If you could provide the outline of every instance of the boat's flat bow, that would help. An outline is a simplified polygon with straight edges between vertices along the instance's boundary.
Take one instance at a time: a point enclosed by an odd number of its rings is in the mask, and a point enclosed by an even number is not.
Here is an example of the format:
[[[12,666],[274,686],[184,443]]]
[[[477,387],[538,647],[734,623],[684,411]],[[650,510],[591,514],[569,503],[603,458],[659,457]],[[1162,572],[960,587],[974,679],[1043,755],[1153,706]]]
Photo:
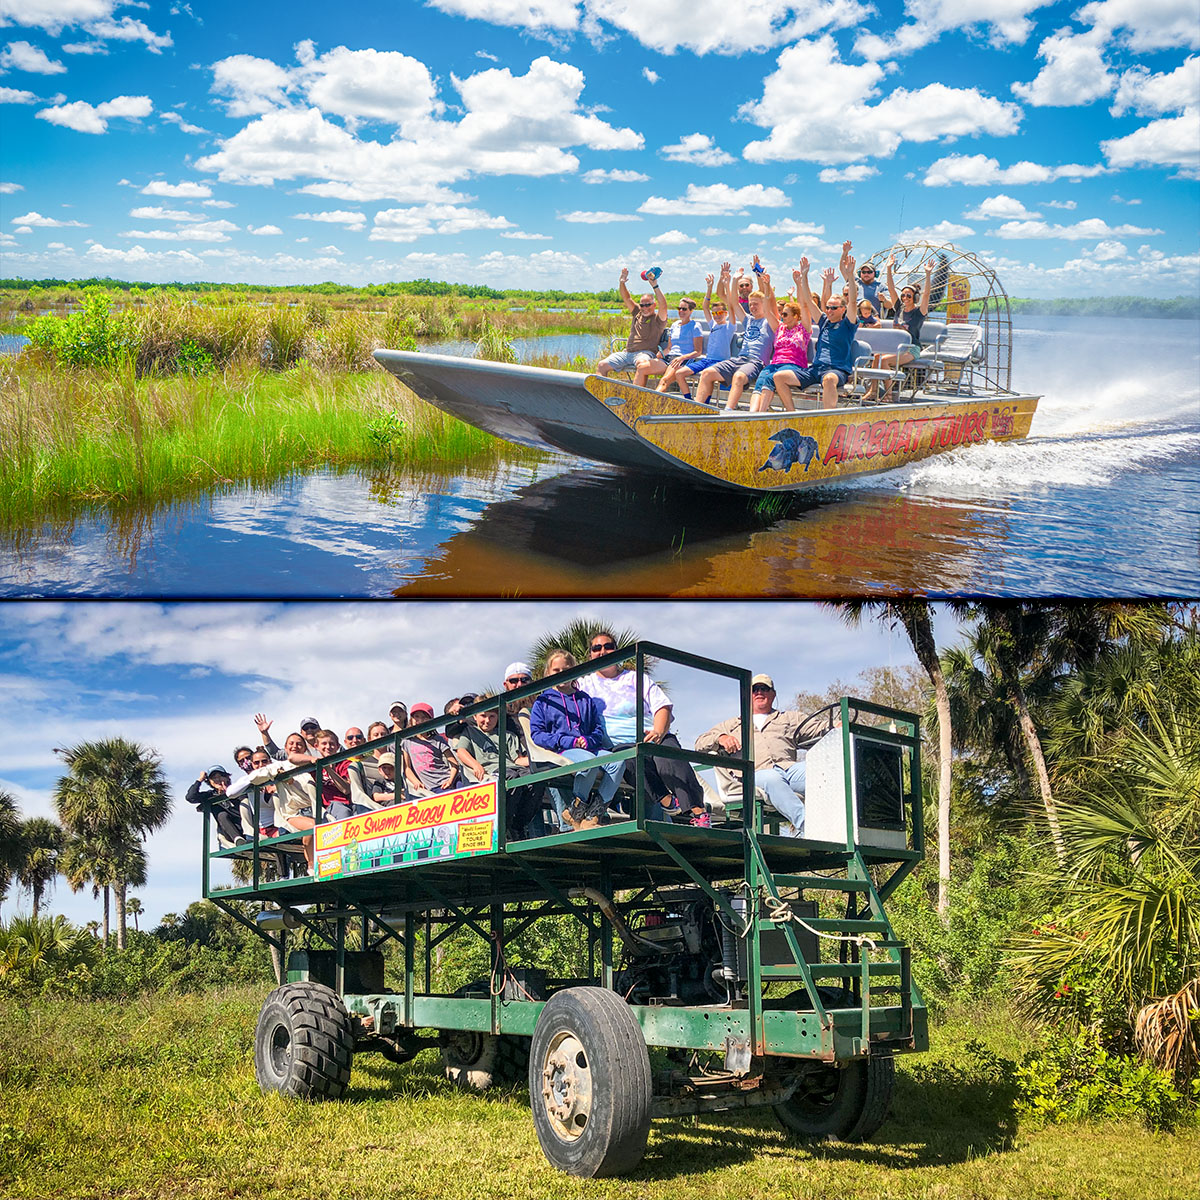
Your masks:
[[[620,466],[660,467],[663,457],[660,451],[649,445],[586,389],[587,376],[570,372],[417,352],[378,350],[374,357],[424,400],[463,421],[509,441],[547,451],[565,453]]]

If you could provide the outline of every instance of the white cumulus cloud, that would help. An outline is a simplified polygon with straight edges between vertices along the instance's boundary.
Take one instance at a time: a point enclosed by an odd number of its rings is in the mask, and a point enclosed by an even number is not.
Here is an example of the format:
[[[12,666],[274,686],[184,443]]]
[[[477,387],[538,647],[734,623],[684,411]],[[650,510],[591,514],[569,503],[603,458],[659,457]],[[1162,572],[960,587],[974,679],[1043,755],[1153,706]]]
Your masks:
[[[299,219],[325,223],[340,224],[350,231],[360,231],[365,228],[366,218],[362,213],[344,210],[332,210],[319,212],[307,212],[294,214],[295,219]]]
[[[1086,104],[1111,93],[1116,83],[1102,54],[1107,41],[1103,31],[1089,30],[1080,34],[1062,28],[1044,40],[1039,47],[1037,57],[1046,63],[1030,83],[1013,83],[1012,90],[1015,95],[1035,107],[1054,106],[1073,106]]]
[[[640,150],[643,136],[630,129],[617,128],[578,107],[585,81],[579,68],[544,57],[533,60],[526,75],[516,76],[507,69],[488,69],[464,79],[451,78],[462,99],[464,113],[458,120],[444,120],[431,116],[411,121],[388,142],[359,138],[356,132],[331,122],[318,108],[271,110],[222,143],[219,151],[198,161],[199,169],[217,172],[223,181],[264,184],[301,178],[316,180],[299,189],[306,193],[347,200],[397,199],[406,202],[459,202],[468,198],[447,190],[446,184],[472,175],[515,174],[534,177],[574,172],[580,163],[569,148],[580,145],[595,150]]]
[[[109,119],[117,117],[138,121],[152,113],[152,104],[148,96],[117,96],[111,100],[94,106],[84,101],[75,101],[40,110],[35,116],[52,124],[91,134],[102,134],[107,131]]]
[[[827,168],[820,171],[818,178],[822,183],[851,183],[862,182],[880,174],[879,170],[872,166],[864,164],[856,164],[842,168]]]
[[[1009,167],[1001,168],[997,159],[982,154],[968,155],[953,154],[938,159],[927,168],[921,183],[928,187],[959,185],[1013,185],[1043,183],[1065,178],[1074,179],[1090,178],[1106,173],[1108,169],[1102,165],[1087,166],[1073,163],[1051,167],[1025,160],[1020,161]]]
[[[938,40],[944,33],[959,30],[982,34],[995,46],[1023,44],[1033,30],[1032,13],[1051,4],[1055,0],[973,0],[969,4],[959,0],[905,0],[904,8],[911,21],[884,37],[867,31],[860,32],[855,43],[855,52],[863,56],[883,58],[911,53]]]
[[[1002,193],[984,199],[974,209],[963,212],[964,219],[985,220],[1004,219],[1037,218],[1041,214],[1028,211],[1020,201]]]
[[[1138,53],[1182,47],[1200,49],[1200,23],[1197,19],[1196,0],[1100,0],[1085,5],[1075,14],[1076,20],[1095,26],[1109,35],[1117,37],[1132,50]]]
[[[1120,116],[1129,111],[1139,116],[1157,116],[1200,107],[1200,56],[1192,55],[1174,71],[1153,74],[1144,67],[1138,66],[1122,74],[1110,111],[1113,116]]]
[[[65,73],[67,68],[62,62],[49,59],[43,50],[25,41],[15,41],[6,46],[0,53],[0,71],[15,70],[31,73],[49,75]]]
[[[682,137],[678,143],[660,147],[658,153],[668,160],[697,166],[714,167],[724,166],[735,161],[732,156],[717,146],[709,135],[698,132]]]
[[[661,234],[648,238],[649,243],[655,245],[680,245],[694,243],[696,239],[678,230],[668,230]]]
[[[1092,240],[1109,239],[1121,236],[1148,236],[1161,234],[1163,230],[1125,225],[1110,227],[1103,219],[1091,218],[1067,226],[1035,220],[1007,221],[990,233],[994,236],[1006,239],[1041,239]]]
[[[206,184],[192,181],[184,181],[177,184],[172,184],[159,180],[153,180],[140,190],[142,195],[156,196],[180,199],[199,199],[211,197],[212,193],[211,187]]]
[[[671,199],[651,195],[637,210],[648,214],[676,216],[719,215],[745,212],[749,207],[786,207],[791,202],[780,189],[757,184],[734,188],[726,183],[708,185],[689,184],[683,197]]]
[[[1022,112],[1014,103],[996,100],[974,88],[959,89],[936,82],[914,90],[894,87],[883,104],[879,99],[885,69],[875,62],[852,64],[841,61],[838,47],[830,36],[790,46],[779,54],[776,69],[764,79],[762,99],[744,105],[740,113],[752,122],[769,130],[767,138],[747,144],[742,155],[752,162],[805,160],[834,164],[891,157],[903,141],[924,142],[981,134],[1006,136],[1017,132]]]
[[[30,211],[29,213],[11,219],[12,224],[21,226],[45,228],[78,227],[86,227],[84,223],[77,220],[60,220],[45,216],[35,211]]]
[[[1185,177],[1194,178],[1200,176],[1200,138],[1196,135],[1200,126],[1200,107],[1187,108],[1180,116],[1156,120],[1124,137],[1102,141],[1100,145],[1111,167],[1116,168],[1143,166],[1176,166]]]
[[[607,183],[648,182],[649,176],[638,171],[626,169],[591,169],[583,174],[580,178],[584,184],[594,185]]]
[[[971,237],[976,233],[972,227],[944,220],[932,226],[914,226],[897,234],[896,240],[902,242],[925,241],[937,243],[952,241],[957,238]]]
[[[230,240],[227,235],[238,230],[238,226],[224,219],[213,221],[203,221],[172,230],[132,230],[121,232],[120,237],[133,239],[172,241],[225,242]]]
[[[162,220],[180,222],[198,222],[205,219],[201,216],[182,210],[173,210],[164,208],[160,206],[140,206],[130,210],[130,216],[135,219],[144,220]]]
[[[0,103],[32,104],[41,102],[40,98],[32,92],[25,90],[6,87],[0,87]]]
[[[370,237],[371,241],[412,242],[423,236],[456,234],[476,230],[500,230],[512,228],[512,223],[502,216],[492,216],[483,210],[434,204],[429,204],[407,208],[384,209],[376,214]]]
[[[250,225],[246,226],[246,232],[251,235],[258,236],[266,236],[281,235],[283,231],[278,226],[271,224],[267,224],[257,227]]]
[[[632,214],[625,214],[606,211],[595,211],[578,210],[560,215],[560,219],[569,223],[598,224],[642,220],[639,216]]]

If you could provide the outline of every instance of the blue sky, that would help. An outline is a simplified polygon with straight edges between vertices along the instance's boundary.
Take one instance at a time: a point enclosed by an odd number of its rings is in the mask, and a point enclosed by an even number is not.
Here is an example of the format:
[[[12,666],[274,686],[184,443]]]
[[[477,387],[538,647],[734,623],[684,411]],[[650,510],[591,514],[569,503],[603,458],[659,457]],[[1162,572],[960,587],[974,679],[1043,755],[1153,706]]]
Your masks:
[[[1197,0],[874,0],[460,0],[252,3],[91,0],[0,0],[0,251],[4,275],[361,283],[411,277],[586,289],[613,285],[621,265],[666,264],[669,285],[693,288],[727,256],[742,265],[757,250],[771,266],[793,266],[801,253],[826,266],[844,237],[868,253],[901,239],[951,240],[992,260],[1012,294],[1197,293],[1200,148],[1200,10]]]
[[[51,795],[62,766],[52,749],[118,735],[157,749],[175,797],[173,817],[149,842],[149,885],[137,891],[152,922],[200,897],[200,820],[182,796],[197,774],[218,762],[233,771],[232,749],[252,741],[254,712],[268,713],[278,742],[306,716],[315,715],[341,735],[347,726],[382,718],[393,699],[442,705],[450,696],[498,685],[509,662],[521,658],[535,640],[582,614],[635,630],[646,638],[774,675],[782,703],[802,691],[822,691],[837,679],[850,684],[866,668],[914,663],[907,639],[871,620],[855,631],[815,603],[409,602],[342,604],[183,604],[14,602],[0,605],[0,691],[7,697],[7,745],[0,771],[0,788],[15,796],[24,816],[53,815]],[[676,729],[684,743],[736,711],[736,694],[677,666],[660,672],[675,702]],[[77,896],[60,880],[48,907],[82,924],[101,915],[87,890]],[[28,895],[12,891],[0,915],[28,910]],[[957,626],[951,617],[938,617],[938,637],[954,639]]]

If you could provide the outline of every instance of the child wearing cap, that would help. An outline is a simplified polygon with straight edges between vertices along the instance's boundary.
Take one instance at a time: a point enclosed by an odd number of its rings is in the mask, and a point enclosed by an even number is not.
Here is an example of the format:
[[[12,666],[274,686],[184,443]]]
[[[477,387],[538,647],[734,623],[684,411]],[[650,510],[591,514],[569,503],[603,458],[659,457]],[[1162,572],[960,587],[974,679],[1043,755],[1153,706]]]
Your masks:
[[[384,752],[377,757],[376,761],[381,777],[375,781],[372,787],[372,797],[376,803],[387,805],[395,803],[395,755],[390,752]]]

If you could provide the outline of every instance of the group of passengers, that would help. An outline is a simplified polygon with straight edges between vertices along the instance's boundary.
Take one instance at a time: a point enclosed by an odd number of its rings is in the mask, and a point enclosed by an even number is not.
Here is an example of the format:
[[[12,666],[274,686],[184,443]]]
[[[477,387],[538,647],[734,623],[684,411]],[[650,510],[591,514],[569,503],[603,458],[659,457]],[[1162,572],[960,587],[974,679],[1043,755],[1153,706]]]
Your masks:
[[[629,269],[621,270],[618,293],[633,317],[626,346],[598,362],[599,374],[633,370],[635,384],[647,387],[651,379],[659,376],[658,391],[665,392],[674,385],[686,399],[693,399],[692,380],[697,384],[694,399],[708,404],[715,388],[727,387],[726,411],[735,412],[747,385],[753,392],[749,412],[765,412],[777,397],[783,409],[794,412],[793,392],[820,385],[822,407],[835,408],[838,391],[854,372],[856,336],[860,327],[878,327],[882,316],[890,316],[895,328],[907,330],[912,345],[896,353],[875,355],[873,366],[893,371],[913,362],[922,345],[922,325],[929,308],[933,259],[923,263],[924,287],[919,299],[914,286],[895,287],[895,255],[886,262],[886,286],[880,285],[874,264],[864,263],[857,271],[851,241],[844,241],[838,271],[828,267],[821,275],[822,289],[819,294],[809,288],[809,260],[803,257],[791,276],[794,286],[781,301],[777,296],[770,276],[755,254],[750,272],[724,261],[717,276],[707,275],[703,311],[706,330],[695,319],[697,303],[688,295],[678,301],[678,319],[671,323],[667,302],[654,272],[646,271],[652,289],[635,300],[628,288]],[[878,400],[878,385],[872,381],[863,400]],[[839,272],[845,283],[838,294],[833,291]],[[888,399],[893,385],[890,380],[881,398]],[[735,354],[734,337],[742,339]]]
[[[517,840],[597,827],[633,815],[617,793],[623,781],[633,785],[636,759],[586,766],[591,761],[641,741],[680,751],[681,744],[671,730],[673,706],[660,685],[645,677],[642,692],[643,729],[637,730],[637,672],[621,662],[615,637],[603,629],[589,638],[588,657],[597,667],[577,680],[561,677],[580,664],[567,650],[552,650],[544,661],[544,689],[504,702],[506,735],[503,756],[499,744],[500,701],[460,719],[459,714],[492,698],[472,692],[445,702],[443,730],[433,728],[434,708],[427,703],[392,702],[388,720],[348,728],[341,739],[314,717],[305,717],[279,748],[269,733],[273,723],[261,712],[254,717],[261,744],[235,748],[236,781],[224,767],[212,766],[191,784],[185,799],[213,817],[222,848],[242,846],[258,832],[262,839],[312,830],[318,819],[333,821],[498,778],[504,763],[508,839]],[[802,837],[804,820],[804,752],[826,729],[796,710],[776,711],[771,676],[755,675],[752,684],[754,782],[770,805],[784,817],[783,833]],[[711,826],[704,788],[691,765],[671,756],[651,754],[643,760],[648,819]],[[733,717],[696,740],[698,752],[740,753],[740,718]],[[516,660],[504,670],[504,693],[525,688],[534,681],[529,664]],[[581,769],[558,780],[519,783],[530,774],[573,763]],[[309,871],[313,862],[312,837],[299,839]],[[735,788],[737,775],[718,771],[722,788]],[[360,747],[362,751],[323,766],[318,761]],[[274,850],[280,875],[287,873],[287,856]],[[303,765],[315,770],[280,778]],[[394,735],[403,733],[398,763]]]

